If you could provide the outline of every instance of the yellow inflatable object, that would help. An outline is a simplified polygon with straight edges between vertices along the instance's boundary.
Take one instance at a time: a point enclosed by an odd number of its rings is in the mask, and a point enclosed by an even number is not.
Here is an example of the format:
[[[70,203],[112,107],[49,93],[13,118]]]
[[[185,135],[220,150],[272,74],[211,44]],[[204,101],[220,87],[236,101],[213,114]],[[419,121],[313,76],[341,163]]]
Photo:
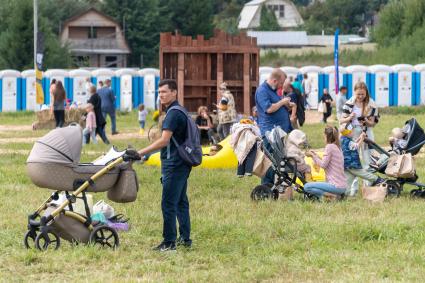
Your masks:
[[[222,168],[236,168],[238,164],[237,158],[232,149],[229,143],[230,137],[228,137],[219,143],[223,148],[214,155],[212,156],[203,156],[202,164],[194,168],[207,168],[211,169]],[[312,177],[313,181],[318,182],[325,181],[325,172],[321,167],[319,171],[316,171],[313,165],[314,163],[312,158],[306,157],[305,159],[306,163],[310,165],[312,169]],[[145,164],[153,166],[160,166],[161,163],[160,158],[160,153],[152,154],[146,162],[145,160]],[[210,147],[203,147],[202,149],[204,154],[208,154],[210,151]],[[324,153],[317,153],[322,157]]]
[[[219,143],[223,148],[214,155],[212,156],[203,156],[201,165],[194,168],[207,168],[211,169],[220,168],[236,168],[238,163],[236,156],[233,151],[229,143],[230,137],[228,137]],[[155,153],[149,157],[145,164],[155,166],[160,166],[161,163],[160,158],[160,153]],[[202,149],[204,154],[208,154],[210,151],[210,147],[203,147]]]

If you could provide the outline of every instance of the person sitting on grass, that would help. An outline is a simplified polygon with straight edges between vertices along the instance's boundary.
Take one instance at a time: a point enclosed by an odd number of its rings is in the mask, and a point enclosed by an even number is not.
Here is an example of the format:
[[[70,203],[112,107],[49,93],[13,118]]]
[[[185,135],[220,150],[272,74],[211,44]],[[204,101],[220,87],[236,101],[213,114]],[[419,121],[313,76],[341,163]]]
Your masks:
[[[321,159],[315,151],[307,151],[305,155],[313,158],[314,163],[325,170],[326,178],[326,182],[313,182],[305,184],[304,191],[321,199],[323,197],[332,200],[341,199],[346,190],[347,182],[344,172],[344,158],[340,147],[339,138],[339,133],[337,128],[329,126],[327,126],[324,131],[324,136],[326,144],[325,151],[323,157]]]
[[[204,140],[208,140],[209,143],[215,144],[217,143],[214,137],[214,127],[211,116],[208,113],[208,108],[205,106],[200,106],[198,109],[198,115],[196,118],[195,122],[199,129],[201,142]]]
[[[346,195],[352,197],[358,192],[352,189],[352,184],[355,178],[358,177],[368,181],[374,186],[381,183],[385,181],[384,179],[377,176],[366,170],[362,166],[358,150],[362,145],[364,140],[366,137],[366,133],[362,133],[359,138],[355,141],[353,141],[353,133],[350,124],[342,124],[340,127],[341,137],[340,141],[342,150],[344,157],[344,169],[347,180],[347,186],[348,190]]]

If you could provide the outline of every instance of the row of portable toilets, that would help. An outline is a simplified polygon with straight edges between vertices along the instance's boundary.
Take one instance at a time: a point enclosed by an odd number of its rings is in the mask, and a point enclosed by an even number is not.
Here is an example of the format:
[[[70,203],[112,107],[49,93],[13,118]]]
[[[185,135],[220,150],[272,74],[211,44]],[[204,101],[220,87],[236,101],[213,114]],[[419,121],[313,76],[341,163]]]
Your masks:
[[[44,105],[50,103],[49,87],[51,80],[55,79],[63,82],[68,97],[71,101],[83,104],[88,100],[88,95],[86,88],[86,79],[90,78],[91,82],[96,85],[99,81],[112,80],[112,88],[116,96],[116,108],[122,111],[130,111],[142,103],[148,108],[155,109],[158,92],[159,69],[146,68],[141,70],[127,69],[114,70],[108,69],[99,69],[92,71],[80,69],[70,71],[54,69],[44,72],[42,83],[45,95]],[[362,81],[367,84],[370,94],[379,107],[394,106],[408,106],[425,104],[425,63],[414,66],[405,64],[390,66],[383,65],[339,67],[339,85],[348,87],[348,97],[352,96],[356,82]],[[35,71],[31,70],[20,72],[13,70],[0,71],[0,111],[14,111],[29,110],[36,111],[40,109],[41,105],[36,104],[35,93]],[[335,66],[322,67],[314,66],[306,66],[301,68],[289,67],[281,67],[288,77],[297,78],[301,81],[306,73],[312,90],[307,100],[312,108],[317,107],[319,100],[323,93],[323,89],[327,88],[335,99]],[[273,68],[269,67],[259,67],[260,83],[267,79]]]
[[[378,65],[368,66],[356,65],[345,67],[339,67],[339,86],[346,86],[348,90],[347,96],[351,97],[354,91],[354,87],[357,82],[362,81],[367,84],[370,95],[379,107],[396,106],[409,106],[425,104],[425,64],[420,64],[415,66],[404,64],[399,64],[394,66]],[[335,89],[335,66],[324,67],[312,66],[306,66],[301,68],[287,67],[281,67],[288,77],[297,78],[301,81],[306,73],[312,90],[307,100],[312,108],[316,108],[319,100],[323,94],[323,89],[327,88],[334,99],[337,92]],[[267,79],[273,68],[269,67],[259,67],[260,83]]]
[[[49,90],[51,81],[54,79],[63,83],[69,100],[78,104],[85,104],[89,97],[86,87],[86,81],[88,77],[92,83],[97,86],[99,81],[104,81],[109,78],[112,83],[111,87],[116,97],[116,108],[122,111],[130,111],[134,108],[143,103],[147,108],[155,109],[158,94],[159,70],[151,68],[146,68],[141,70],[127,69],[112,70],[110,69],[98,69],[91,71],[80,69],[69,71],[57,69],[49,70],[43,73],[42,85],[44,92],[44,104],[50,104],[50,99]],[[28,70],[21,72],[13,70],[0,71],[0,111],[35,111],[40,110],[42,105],[36,104],[36,79],[34,70]]]

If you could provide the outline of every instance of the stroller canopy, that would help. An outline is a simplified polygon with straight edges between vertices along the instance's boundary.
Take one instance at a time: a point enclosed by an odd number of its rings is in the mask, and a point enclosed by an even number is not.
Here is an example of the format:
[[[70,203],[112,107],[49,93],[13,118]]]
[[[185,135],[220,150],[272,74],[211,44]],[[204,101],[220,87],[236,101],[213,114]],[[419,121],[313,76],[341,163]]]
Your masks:
[[[75,165],[79,164],[82,146],[82,129],[78,124],[74,124],[67,127],[54,129],[37,141],[35,143],[27,160],[27,163],[51,163]]]
[[[405,127],[407,132],[407,136],[405,139],[407,140],[407,144],[405,148],[403,149],[408,153],[412,153],[410,154],[415,155],[420,151],[421,147],[425,144],[425,135],[424,131],[417,122],[418,121],[414,118],[411,119],[407,121],[406,120]]]

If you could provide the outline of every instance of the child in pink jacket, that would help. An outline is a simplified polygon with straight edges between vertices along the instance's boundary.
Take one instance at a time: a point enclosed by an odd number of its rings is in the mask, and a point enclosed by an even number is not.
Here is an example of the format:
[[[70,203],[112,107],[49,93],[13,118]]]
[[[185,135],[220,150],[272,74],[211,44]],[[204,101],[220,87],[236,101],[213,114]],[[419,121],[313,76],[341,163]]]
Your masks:
[[[83,131],[83,145],[88,143],[87,135],[88,136],[90,136],[94,144],[97,144],[96,133],[96,116],[94,110],[94,106],[90,103],[89,102],[86,106],[86,110],[87,114],[86,119],[86,125]]]

